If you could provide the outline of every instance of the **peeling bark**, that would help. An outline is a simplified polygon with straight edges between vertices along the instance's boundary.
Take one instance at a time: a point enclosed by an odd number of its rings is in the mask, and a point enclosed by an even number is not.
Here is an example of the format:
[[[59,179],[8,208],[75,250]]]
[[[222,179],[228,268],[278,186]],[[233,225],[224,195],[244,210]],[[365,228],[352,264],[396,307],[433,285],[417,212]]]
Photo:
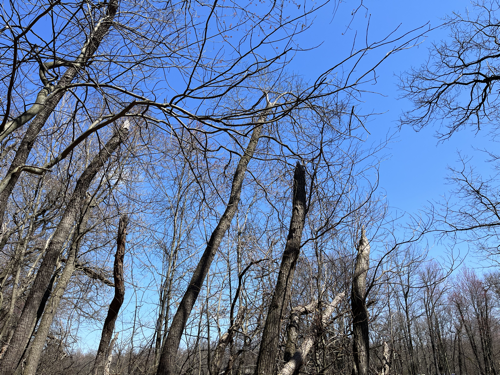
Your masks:
[[[355,266],[353,282],[352,283],[351,304],[353,320],[353,347],[354,365],[353,372],[357,375],[368,375],[369,367],[369,341],[368,318],[368,312],[366,304],[366,281],[369,265],[370,248],[364,228],[362,228],[360,240],[357,249],[358,253]]]

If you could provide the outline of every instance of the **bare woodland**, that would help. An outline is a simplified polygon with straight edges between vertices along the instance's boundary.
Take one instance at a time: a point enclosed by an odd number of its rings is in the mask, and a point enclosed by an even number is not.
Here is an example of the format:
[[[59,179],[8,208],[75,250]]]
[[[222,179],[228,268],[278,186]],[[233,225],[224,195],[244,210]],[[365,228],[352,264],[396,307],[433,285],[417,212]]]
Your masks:
[[[365,95],[376,88],[377,68],[392,56],[420,44],[428,29],[396,30],[379,40],[372,40],[366,28],[352,42],[353,47],[312,80],[291,69],[296,56],[306,55],[321,43],[304,44],[319,13],[335,15],[341,3],[277,0],[200,2],[196,1],[55,0],[9,1],[0,8],[0,109],[0,374],[213,374],[356,374],[497,374],[500,370],[500,271],[494,268],[484,272],[441,264],[427,257],[421,241],[427,234],[456,243],[463,240],[496,262],[499,218],[496,181],[483,179],[465,168],[452,175],[462,205],[442,204],[430,208],[423,217],[410,218],[400,231],[378,184],[378,168],[386,142],[372,143],[366,125],[373,114],[362,108]],[[414,110],[402,116],[401,124],[419,129],[446,118],[445,138],[464,126],[497,127],[495,84],[498,76],[499,3],[477,4],[467,18],[455,14],[444,23],[452,39],[431,49],[428,63],[401,76],[401,92],[414,103]],[[365,8],[362,1],[354,4],[353,19]]]

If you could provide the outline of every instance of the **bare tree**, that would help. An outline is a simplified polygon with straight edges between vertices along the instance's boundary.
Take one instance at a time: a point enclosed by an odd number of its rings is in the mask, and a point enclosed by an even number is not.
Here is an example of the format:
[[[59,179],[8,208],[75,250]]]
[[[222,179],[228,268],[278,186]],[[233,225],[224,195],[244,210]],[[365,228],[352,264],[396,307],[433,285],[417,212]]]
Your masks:
[[[250,141],[244,154],[239,161],[238,166],[234,174],[230,197],[225,211],[211,237],[195,271],[192,276],[191,281],[186,291],[174,317],[168,334],[163,345],[162,353],[158,367],[157,374],[176,374],[176,357],[182,334],[189,316],[198,296],[219,246],[235,215],[240,198],[242,186],[248,164],[252,158],[256,148],[262,131],[263,125],[266,120],[266,113],[260,117],[253,132]]]
[[[351,299],[353,322],[353,346],[354,366],[355,374],[360,375],[367,375],[369,370],[369,339],[368,316],[368,312],[366,304],[367,291],[366,284],[367,275],[369,267],[370,253],[370,246],[366,237],[365,230],[366,229],[362,228],[359,243],[357,247],[358,254],[357,254],[352,285]]]
[[[98,173],[106,161],[125,139],[129,131],[128,124],[117,129],[100,152],[94,158],[79,179],[77,183],[71,199],[57,228],[49,244],[45,255],[32,286],[26,303],[24,307],[12,341],[1,362],[1,373],[9,374],[13,374],[17,367],[32,333],[36,320],[37,312],[44,296],[46,290],[49,285],[57,261],[64,246],[63,246],[71,231],[77,214],[81,209],[89,187],[96,174]]]
[[[304,167],[297,163],[294,174],[293,193],[293,208],[287,240],[283,255],[278,277],[267,316],[261,340],[256,372],[258,375],[274,373],[276,366],[276,360],[278,355],[279,333],[281,329],[281,321],[285,310],[290,300],[292,285],[295,269],[300,252],[302,233],[304,226],[307,209],[306,203],[307,199],[306,194],[306,180]]]
[[[406,73],[401,79],[401,86],[404,96],[413,102],[414,108],[402,117],[400,124],[413,126],[417,131],[433,123],[441,124],[438,135],[441,139],[447,139],[460,130],[470,127],[477,132],[489,126],[493,135],[498,131],[499,98],[495,94],[500,78],[498,71],[498,28],[500,3],[495,0],[486,2],[474,0],[472,8],[463,15],[455,14],[449,17],[443,26],[449,33],[448,38],[432,47],[430,51],[427,63]],[[499,224],[497,191],[498,182],[496,177],[492,179],[476,174],[468,161],[462,158],[462,166],[452,170],[452,181],[457,187],[453,194],[461,204],[455,205],[453,200],[439,203],[436,209],[431,209],[431,214],[436,216],[439,232],[449,234],[452,239],[467,239],[474,243],[480,251],[494,257],[498,254],[496,247],[491,245],[488,240],[496,236]],[[490,151],[491,160],[497,162],[498,158],[495,152]]]
[[[309,336],[305,338],[299,350],[296,350],[291,357],[285,364],[283,368],[277,373],[280,375],[290,375],[298,373],[299,370],[302,364],[305,360],[314,343],[317,336],[314,331]],[[336,296],[334,300],[328,304],[317,321],[322,327],[326,327],[329,319],[334,310],[345,295],[344,293],[341,293]],[[299,314],[311,309],[310,305],[299,309],[294,312]],[[316,327],[316,329],[320,329],[320,327]],[[320,314],[318,310],[316,313]]]
[[[115,256],[114,269],[114,280],[115,294],[109,308],[103,327],[101,338],[96,356],[93,372],[96,375],[104,374],[107,364],[107,359],[112,349],[110,345],[111,338],[113,334],[115,324],[117,317],[125,296],[125,290],[123,264],[124,260],[126,240],[128,217],[127,215],[122,215],[119,222],[117,241],[117,248]]]

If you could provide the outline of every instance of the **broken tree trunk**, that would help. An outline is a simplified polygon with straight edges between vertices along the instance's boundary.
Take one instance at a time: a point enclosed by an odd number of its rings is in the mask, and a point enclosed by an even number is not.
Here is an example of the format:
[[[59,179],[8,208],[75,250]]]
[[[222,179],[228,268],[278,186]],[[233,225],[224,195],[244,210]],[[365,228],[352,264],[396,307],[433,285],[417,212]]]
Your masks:
[[[391,355],[390,349],[388,343],[384,341],[383,345],[383,349],[382,368],[380,374],[381,375],[387,375],[389,374],[390,366],[390,353]]]
[[[314,301],[309,304],[305,306],[300,306],[293,308],[291,312],[287,329],[287,342],[285,348],[284,360],[286,364],[286,362],[290,361],[297,350],[297,345],[299,334],[300,316],[311,313],[315,311],[318,305],[318,301]]]
[[[241,307],[238,312],[237,316],[233,324],[224,335],[222,335],[215,350],[214,356],[212,360],[210,372],[211,375],[218,375],[222,366],[222,362],[227,345],[232,341],[236,332],[240,329],[245,313],[245,308]]]
[[[117,247],[114,264],[114,278],[115,292],[114,297],[110,304],[107,316],[105,320],[99,345],[92,373],[95,375],[103,375],[105,371],[108,354],[110,350],[110,343],[117,317],[125,296],[125,289],[123,267],[126,239],[128,219],[128,215],[122,215],[119,222],[117,241]]]
[[[287,241],[283,255],[277,282],[269,309],[264,328],[257,364],[257,375],[267,375],[275,373],[276,361],[277,357],[282,316],[290,298],[291,289],[296,263],[299,257],[302,234],[305,221],[306,211],[306,185],[305,170],[298,161],[294,173],[293,205],[293,209]]]
[[[286,363],[283,368],[279,371],[278,375],[288,375],[297,374],[301,366],[307,357],[310,350],[313,346],[317,337],[315,330],[313,330],[304,340],[299,350],[295,351],[292,357]],[[321,326],[324,327],[327,325],[329,317],[330,317],[336,307],[344,297],[346,293],[339,293],[335,298],[330,304],[328,304],[324,311],[321,315]],[[317,304],[313,307],[317,312],[318,308]],[[303,309],[312,307],[309,305],[303,308]],[[320,327],[316,327],[317,330]]]
[[[368,312],[366,304],[366,282],[369,265],[370,247],[365,232],[364,228],[362,228],[360,241],[357,247],[358,254],[357,254],[353,280],[352,284],[351,303],[353,322],[353,348],[354,366],[353,371],[355,375],[368,375],[369,367],[369,339],[368,316]]]
[[[105,375],[110,375],[110,369],[112,361],[113,353],[113,349],[116,342],[118,338],[118,334],[117,332],[109,345],[107,358],[103,373]]]

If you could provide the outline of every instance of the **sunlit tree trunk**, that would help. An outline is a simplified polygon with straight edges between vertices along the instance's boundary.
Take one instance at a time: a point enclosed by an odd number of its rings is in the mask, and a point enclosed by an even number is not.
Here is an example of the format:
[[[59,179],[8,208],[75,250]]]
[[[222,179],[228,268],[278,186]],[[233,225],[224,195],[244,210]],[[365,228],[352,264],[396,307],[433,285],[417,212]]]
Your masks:
[[[364,228],[362,228],[360,240],[357,249],[358,253],[356,261],[352,285],[351,302],[353,321],[353,341],[354,373],[357,375],[368,375],[369,367],[369,342],[368,313],[366,303],[366,281],[369,265],[370,247],[365,232]]]

